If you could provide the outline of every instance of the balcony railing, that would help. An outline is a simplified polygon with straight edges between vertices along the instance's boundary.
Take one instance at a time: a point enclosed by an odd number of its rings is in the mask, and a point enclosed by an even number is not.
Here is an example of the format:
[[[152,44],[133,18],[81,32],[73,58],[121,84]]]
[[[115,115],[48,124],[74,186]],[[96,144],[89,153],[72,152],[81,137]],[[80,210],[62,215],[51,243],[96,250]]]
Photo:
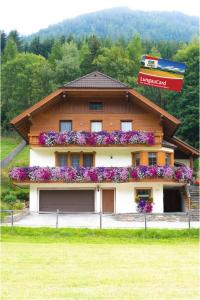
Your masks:
[[[55,182],[78,183],[87,183],[114,182],[118,183],[143,180],[144,181],[150,181],[154,180],[163,181],[168,181],[187,182],[191,180],[192,176],[192,170],[185,166],[175,168],[168,166],[139,166],[135,167],[91,167],[93,168],[81,167],[76,168],[70,167],[16,167],[11,170],[9,174],[10,178],[14,181],[21,182]]]
[[[29,134],[29,141],[30,145],[35,146],[51,147],[74,146],[104,147],[115,146],[126,146],[133,145],[131,146],[145,145],[149,146],[162,144],[163,136],[163,132],[157,132],[133,131],[126,132],[120,131],[108,132],[104,131],[98,132],[73,131],[72,131],[66,132],[45,132],[38,134]]]

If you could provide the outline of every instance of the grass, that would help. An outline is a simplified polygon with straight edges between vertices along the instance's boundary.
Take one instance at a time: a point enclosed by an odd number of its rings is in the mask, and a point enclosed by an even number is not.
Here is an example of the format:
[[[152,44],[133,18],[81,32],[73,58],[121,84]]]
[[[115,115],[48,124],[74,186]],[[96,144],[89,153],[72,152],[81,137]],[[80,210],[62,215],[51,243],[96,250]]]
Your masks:
[[[27,145],[21,152],[17,155],[16,156],[3,170],[2,168],[1,175],[1,184],[2,192],[3,192],[8,189],[16,189],[12,184],[8,176],[9,170],[16,166],[28,166],[29,164],[29,149]]]
[[[45,228],[43,227],[39,228],[17,227],[8,227],[6,226],[1,228],[2,237],[2,241],[10,241],[23,242],[25,241],[34,243],[35,242],[50,243],[65,242],[70,243],[74,242],[99,243],[120,243],[124,242],[127,243],[134,243],[139,240],[141,242],[149,241],[154,242],[175,242],[179,240],[185,242],[193,240],[196,241],[198,240],[199,233],[198,229],[184,230],[164,229],[150,229],[146,230],[140,229],[102,229],[104,230],[96,229],[85,229],[61,228],[57,229],[53,228]]]
[[[13,151],[16,148],[19,143],[20,143],[21,139],[20,137],[3,137],[2,135],[1,140],[1,160],[8,156],[12,150]]]
[[[98,230],[80,229],[18,228],[2,227],[2,300],[13,299],[17,300],[30,299],[55,300],[66,299],[116,299],[156,299],[192,299],[198,299],[198,230]]]

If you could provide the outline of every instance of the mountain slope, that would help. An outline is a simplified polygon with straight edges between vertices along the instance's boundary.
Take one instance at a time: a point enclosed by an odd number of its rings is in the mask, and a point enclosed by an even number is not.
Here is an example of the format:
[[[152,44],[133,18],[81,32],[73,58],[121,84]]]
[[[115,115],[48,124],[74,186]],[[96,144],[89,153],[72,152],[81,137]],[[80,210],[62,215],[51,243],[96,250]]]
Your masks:
[[[38,36],[42,39],[50,37],[68,36],[72,34],[73,36],[78,37],[94,34],[100,37],[108,37],[115,39],[122,37],[126,39],[130,38],[134,34],[139,33],[143,39],[164,40],[189,41],[193,36],[198,34],[198,17],[189,16],[179,12],[159,12],[153,11],[149,12],[139,11],[134,11],[128,8],[121,7],[123,8],[115,8],[82,15],[72,19],[65,20],[57,24],[49,26],[49,27],[27,37],[26,39],[30,41],[33,37]]]

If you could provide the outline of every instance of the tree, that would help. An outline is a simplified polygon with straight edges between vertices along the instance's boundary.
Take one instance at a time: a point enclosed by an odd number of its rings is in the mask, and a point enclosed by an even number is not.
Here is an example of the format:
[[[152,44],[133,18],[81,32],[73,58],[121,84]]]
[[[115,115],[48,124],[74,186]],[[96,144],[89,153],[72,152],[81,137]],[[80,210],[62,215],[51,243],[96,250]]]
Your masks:
[[[55,64],[57,60],[61,60],[63,55],[63,50],[60,40],[55,40],[52,47],[51,52],[49,55],[48,59],[51,64],[55,67]]]
[[[43,46],[41,42],[40,44],[40,39],[39,37],[35,37],[31,42],[29,48],[29,52],[39,55],[42,55],[43,51]]]
[[[20,52],[22,49],[22,40],[17,30],[14,30],[10,31],[7,38],[10,39],[11,39],[15,42],[17,46],[17,50]]]
[[[3,62],[6,62],[15,58],[17,54],[17,46],[15,42],[12,38],[8,38],[6,44],[3,55]]]
[[[80,57],[79,52],[76,45],[72,40],[70,43],[65,42],[62,47],[62,50],[63,56],[61,60],[56,60],[55,65],[55,82],[60,85],[64,84],[65,82],[70,81],[74,79],[80,75]]]
[[[86,74],[90,73],[91,69],[91,55],[92,57],[91,51],[87,42],[85,41],[84,41],[81,47],[80,52],[80,62],[81,74]]]
[[[187,45],[183,46],[177,53],[174,57],[174,60],[186,63],[186,71],[184,81],[183,91],[180,93],[173,96],[168,102],[168,110],[176,116],[182,120],[182,124],[177,132],[178,136],[187,142],[198,148],[199,144],[199,89],[199,76],[198,78],[199,70],[199,42],[197,38]]]
[[[2,31],[0,32],[1,36],[1,54],[3,52],[6,45],[6,35],[4,31]]]
[[[48,63],[43,57],[28,53],[21,53],[16,55],[14,59],[8,61],[2,65],[2,120],[3,128],[6,128],[8,126],[9,120],[39,100],[44,96],[48,94],[53,90],[54,86],[52,80],[52,72]]]
[[[93,35],[89,37],[87,41],[89,49],[89,51],[87,55],[85,57],[85,62],[87,65],[88,66],[86,74],[87,73],[94,71],[96,69],[96,65],[95,65],[94,61],[97,57],[99,53],[101,44],[99,39],[94,35]]]
[[[114,46],[113,45],[110,49],[106,48],[103,48],[101,52],[98,56],[94,61],[93,63],[97,66],[98,70],[99,70],[109,75],[122,81],[123,82],[127,82],[127,77],[131,75],[132,74],[133,66],[129,58],[127,51],[120,47]]]
[[[133,63],[134,68],[133,71],[133,76],[137,76],[137,75],[139,71],[142,54],[144,54],[144,47],[143,47],[141,39],[139,35],[135,35],[130,41],[128,44],[127,48],[129,55],[130,58]]]

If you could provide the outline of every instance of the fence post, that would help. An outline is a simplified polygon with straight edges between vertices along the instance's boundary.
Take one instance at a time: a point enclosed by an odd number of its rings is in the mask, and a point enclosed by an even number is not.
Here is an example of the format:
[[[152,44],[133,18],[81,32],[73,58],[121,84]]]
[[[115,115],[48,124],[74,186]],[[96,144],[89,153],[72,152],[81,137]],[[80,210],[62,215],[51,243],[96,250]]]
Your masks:
[[[11,226],[13,227],[14,226],[14,222],[13,209],[11,212]]]
[[[58,219],[59,213],[59,209],[57,209],[56,214],[56,228],[58,228]]]
[[[144,213],[145,221],[145,231],[147,229],[147,225],[146,212]]]
[[[191,223],[190,216],[190,211],[188,211],[188,222],[189,230],[191,228],[191,224],[189,223]]]
[[[102,211],[100,211],[100,229],[102,229]]]

